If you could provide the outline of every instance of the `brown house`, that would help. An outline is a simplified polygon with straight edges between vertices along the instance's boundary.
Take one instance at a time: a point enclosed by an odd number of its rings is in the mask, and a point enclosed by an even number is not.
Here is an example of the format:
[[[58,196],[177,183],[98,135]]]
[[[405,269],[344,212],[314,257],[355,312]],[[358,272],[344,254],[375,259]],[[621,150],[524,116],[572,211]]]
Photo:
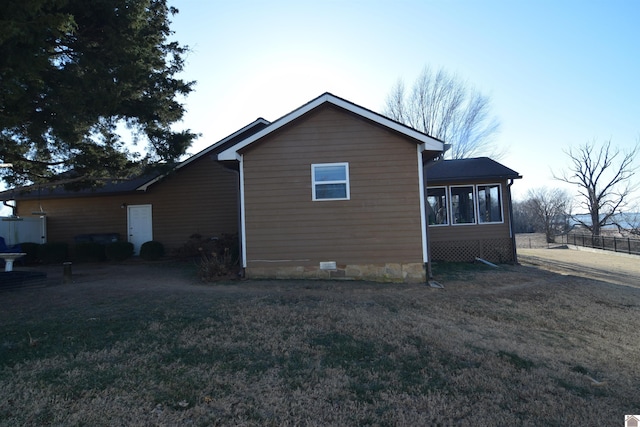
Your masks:
[[[258,120],[181,163],[168,174],[147,176],[127,181],[111,182],[91,190],[67,191],[60,187],[37,189],[32,188],[10,190],[0,193],[0,200],[15,200],[14,214],[20,216],[39,215],[40,211],[46,214],[47,241],[72,243],[80,236],[97,236],[102,239],[117,238],[134,243],[136,254],[143,242],[154,240],[161,242],[168,248],[175,248],[184,244],[195,233],[210,236],[237,232],[238,219],[237,212],[238,197],[237,188],[238,174],[225,167],[216,160],[217,151],[266,127],[269,123],[263,119]]]
[[[445,148],[443,142],[326,92],[273,123],[260,119],[179,164],[168,174],[109,184],[96,190],[71,193],[60,189],[35,191],[11,190],[0,193],[0,200],[15,200],[17,216],[27,216],[42,209],[46,212],[48,240],[72,243],[77,235],[117,233],[121,239],[133,242],[137,250],[144,241],[159,240],[168,249],[178,248],[194,233],[210,236],[238,232],[241,243],[241,261],[247,278],[320,278],[339,277],[412,282],[426,280],[426,263],[432,259],[471,260],[479,257],[495,261],[516,260],[511,231],[509,186],[519,174],[487,158],[467,161],[439,161]]]
[[[389,280],[424,281],[428,255],[424,193],[423,163],[440,156],[445,148],[442,142],[342,99],[327,93],[278,120],[260,132],[220,152],[218,160],[236,163],[240,173],[242,257],[247,277],[345,277]]]

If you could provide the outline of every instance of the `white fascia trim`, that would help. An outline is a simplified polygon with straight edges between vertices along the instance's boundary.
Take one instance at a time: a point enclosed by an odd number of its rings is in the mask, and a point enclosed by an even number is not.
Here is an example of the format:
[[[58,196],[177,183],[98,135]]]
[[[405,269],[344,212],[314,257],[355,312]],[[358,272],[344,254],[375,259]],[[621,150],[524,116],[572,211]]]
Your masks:
[[[227,160],[237,160],[237,152],[241,150],[259,139],[273,132],[320,105],[324,102],[321,97],[305,105],[272,123],[271,125],[259,132],[231,147],[223,151],[218,154],[218,160],[222,161]]]
[[[426,150],[443,152],[444,148],[444,143],[431,137],[385,117],[333,95],[329,93],[326,93],[277,120],[268,127],[222,152],[218,154],[218,160],[236,160],[235,153],[267,135],[275,131],[312,110],[325,103],[330,103],[386,127],[405,135],[416,140],[420,141]]]
[[[177,170],[206,155],[217,148],[220,145],[232,139],[242,133],[259,124],[269,125],[271,123],[262,118],[258,118],[253,122],[240,129],[228,136],[188,158],[174,167],[173,170]],[[163,174],[135,189],[141,191],[146,191],[149,186],[164,178],[167,174]]]
[[[166,174],[163,174],[159,176],[146,183],[141,186],[136,188],[135,190],[138,191],[146,191],[148,187],[157,182],[166,176]]]
[[[417,147],[417,159],[418,165],[419,183],[420,217],[423,262],[426,263],[429,261],[429,253],[427,233],[428,233],[426,214],[426,202],[425,197],[426,183],[424,179],[424,168],[422,160],[422,152],[424,151],[424,147],[422,144]]]
[[[240,191],[239,197],[240,199],[240,213],[241,241],[242,249],[241,247],[242,257],[242,267],[245,268],[247,267],[246,232],[245,200],[244,168],[243,158],[241,154],[238,159],[239,163],[239,169]]]
[[[336,97],[330,94],[326,95],[333,97],[332,103],[340,107],[357,114],[367,119],[405,135],[416,140],[420,141],[423,147],[422,151],[426,150],[431,151],[437,151],[442,152],[444,149],[444,143],[423,133],[417,131],[400,123],[387,118],[372,111],[351,103],[342,99]]]

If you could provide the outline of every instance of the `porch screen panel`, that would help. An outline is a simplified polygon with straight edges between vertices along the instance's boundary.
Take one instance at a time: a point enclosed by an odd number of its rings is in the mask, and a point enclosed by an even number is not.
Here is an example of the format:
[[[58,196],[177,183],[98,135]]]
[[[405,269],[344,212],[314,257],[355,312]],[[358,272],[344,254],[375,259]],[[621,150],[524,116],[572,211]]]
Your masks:
[[[493,185],[478,185],[478,219],[480,223],[503,222],[502,214],[500,189],[500,185],[497,184]]]
[[[452,224],[474,224],[475,222],[474,190],[473,186],[460,186],[458,187],[451,187]]]
[[[427,188],[427,195],[428,221],[429,225],[444,225],[448,224],[446,188],[444,187],[439,187],[437,188]]]

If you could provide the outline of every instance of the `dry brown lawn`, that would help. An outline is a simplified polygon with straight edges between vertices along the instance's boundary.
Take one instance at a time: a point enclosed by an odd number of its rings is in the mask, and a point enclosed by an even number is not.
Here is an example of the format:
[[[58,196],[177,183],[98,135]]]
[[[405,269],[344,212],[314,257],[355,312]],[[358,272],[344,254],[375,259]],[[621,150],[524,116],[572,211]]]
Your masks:
[[[199,284],[187,267],[127,264],[118,266],[74,266],[75,284],[59,285],[58,271],[50,270],[51,286],[1,293],[0,332],[0,425],[25,425],[197,425],[521,425],[623,425],[624,414],[639,413],[640,319],[640,289],[522,266],[436,265],[437,279],[447,287],[443,291],[419,285],[310,281],[248,281],[211,284]]]

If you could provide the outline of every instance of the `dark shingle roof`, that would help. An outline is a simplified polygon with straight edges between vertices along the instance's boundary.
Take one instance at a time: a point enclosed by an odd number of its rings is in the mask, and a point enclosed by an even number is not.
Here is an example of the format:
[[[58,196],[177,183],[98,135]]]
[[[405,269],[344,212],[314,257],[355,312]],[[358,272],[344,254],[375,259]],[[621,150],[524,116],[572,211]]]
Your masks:
[[[429,185],[434,184],[455,183],[470,182],[482,180],[497,180],[502,181],[508,179],[519,179],[523,177],[517,172],[487,157],[474,158],[449,160],[441,160],[428,165],[425,170],[427,183]]]
[[[108,180],[95,187],[76,190],[67,190],[63,186],[41,187],[34,185],[26,187],[21,187],[0,192],[0,200],[23,200],[60,198],[63,197],[84,197],[98,195],[103,195],[120,194],[130,192],[135,192],[138,187],[162,175],[163,174],[160,172],[131,179],[117,180]]]
[[[168,174],[166,169],[130,179],[108,180],[96,187],[78,190],[67,190],[63,186],[45,187],[40,188],[36,185],[21,187],[0,192],[0,200],[22,200],[55,198],[80,197],[129,193],[146,190],[146,188],[164,178]],[[179,163],[170,170],[175,171],[206,155],[213,155],[239,141],[250,136],[268,126],[269,122],[261,118],[259,118],[250,124],[194,155]]]

